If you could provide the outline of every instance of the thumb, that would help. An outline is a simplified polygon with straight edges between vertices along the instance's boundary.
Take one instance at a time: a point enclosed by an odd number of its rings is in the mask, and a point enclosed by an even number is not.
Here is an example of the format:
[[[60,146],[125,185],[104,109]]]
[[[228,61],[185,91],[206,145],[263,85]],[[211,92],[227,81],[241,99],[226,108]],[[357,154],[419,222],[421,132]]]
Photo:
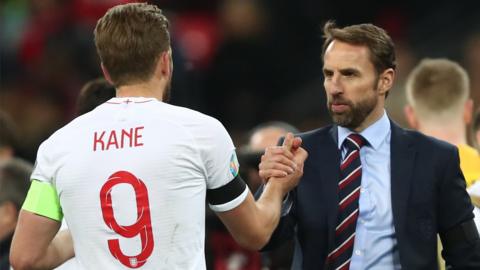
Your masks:
[[[294,137],[292,133],[288,132],[285,137],[284,141],[283,142],[283,146],[289,151],[291,150],[293,143]]]
[[[302,144],[302,139],[300,137],[296,137],[293,139],[292,146],[292,152],[295,152]]]

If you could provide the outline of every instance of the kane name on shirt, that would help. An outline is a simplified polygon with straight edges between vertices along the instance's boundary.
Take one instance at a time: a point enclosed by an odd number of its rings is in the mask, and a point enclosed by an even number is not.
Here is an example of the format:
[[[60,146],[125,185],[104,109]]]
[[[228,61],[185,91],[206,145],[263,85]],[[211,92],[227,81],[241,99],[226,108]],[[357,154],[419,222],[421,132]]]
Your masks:
[[[142,141],[142,135],[141,133],[145,127],[141,126],[140,127],[130,128],[118,130],[102,131],[98,131],[94,132],[93,141],[93,151],[107,151],[113,149],[121,149],[126,148],[139,147],[144,145]]]

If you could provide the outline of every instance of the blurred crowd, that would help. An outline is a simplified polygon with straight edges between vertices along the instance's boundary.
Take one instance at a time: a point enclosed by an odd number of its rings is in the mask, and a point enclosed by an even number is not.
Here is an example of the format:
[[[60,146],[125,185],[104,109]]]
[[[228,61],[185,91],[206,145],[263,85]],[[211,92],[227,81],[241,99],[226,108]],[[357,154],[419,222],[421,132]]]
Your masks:
[[[256,170],[262,148],[272,145],[287,131],[314,129],[330,122],[325,105],[321,56],[321,26],[327,19],[334,19],[340,25],[364,22],[371,22],[386,29],[396,43],[398,67],[395,87],[387,100],[387,110],[391,118],[403,126],[408,126],[402,109],[406,106],[405,81],[412,68],[424,57],[440,57],[452,59],[464,66],[470,76],[472,105],[479,111],[480,104],[480,11],[473,1],[462,1],[461,5],[446,1],[372,1],[367,5],[362,1],[262,0],[160,0],[152,2],[164,9],[171,23],[174,69],[171,103],[191,108],[213,116],[223,123],[238,146],[242,171],[253,192],[259,186]],[[0,5],[0,159],[7,160],[15,156],[33,164],[38,146],[56,130],[80,114],[91,109],[78,107],[79,92],[86,83],[102,75],[93,41],[93,30],[97,21],[110,6],[131,1],[125,0],[4,0]],[[226,269],[288,269],[290,243],[277,254],[259,254],[240,249],[215,217],[207,220],[207,269],[221,270]],[[478,147],[480,139],[480,111],[470,126],[469,143]],[[114,93],[109,89],[97,95],[98,99],[107,99]],[[4,175],[0,174],[0,196],[6,182]],[[11,206],[18,208],[19,195]],[[29,166],[23,164],[17,165],[25,170]],[[259,132],[273,132],[270,136]],[[22,185],[18,190],[27,190]],[[276,120],[287,122],[269,122]]]

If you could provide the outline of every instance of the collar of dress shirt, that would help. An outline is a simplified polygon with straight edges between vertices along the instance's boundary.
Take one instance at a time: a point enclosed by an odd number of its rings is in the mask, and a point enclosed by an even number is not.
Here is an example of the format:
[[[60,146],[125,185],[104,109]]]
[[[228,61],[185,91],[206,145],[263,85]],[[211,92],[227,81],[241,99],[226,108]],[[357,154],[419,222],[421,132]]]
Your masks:
[[[391,125],[388,117],[386,112],[384,111],[382,117],[364,130],[360,133],[368,142],[371,147],[375,150],[379,147],[382,142],[390,132]],[[355,132],[347,128],[338,126],[337,125],[338,131],[338,147],[340,150],[343,143],[347,136]]]

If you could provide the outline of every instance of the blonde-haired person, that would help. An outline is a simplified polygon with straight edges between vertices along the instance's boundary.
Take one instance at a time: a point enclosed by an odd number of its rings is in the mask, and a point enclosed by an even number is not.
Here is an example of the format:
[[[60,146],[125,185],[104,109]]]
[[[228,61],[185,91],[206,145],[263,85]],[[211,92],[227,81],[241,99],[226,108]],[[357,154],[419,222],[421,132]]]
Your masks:
[[[477,150],[467,144],[467,125],[472,121],[473,101],[469,98],[470,92],[470,86],[468,74],[458,63],[447,59],[423,59],[412,71],[408,76],[406,85],[407,101],[405,108],[405,115],[410,126],[425,134],[448,142],[457,146],[459,150],[460,160],[460,166],[466,181],[467,187],[471,186],[474,182],[480,178],[480,157]],[[475,208],[476,221],[477,229],[479,225],[478,219],[480,212]],[[440,267],[444,270],[445,264],[439,254]],[[439,252],[441,249],[441,244],[439,240]]]
[[[464,174],[468,187],[480,177],[480,157],[477,150],[467,144],[467,125],[472,121],[473,107],[473,101],[469,98],[470,92],[470,85],[467,73],[458,63],[447,59],[424,59],[419,64],[411,73],[408,77],[406,87],[408,104],[405,108],[405,113],[407,120],[411,127],[420,131],[425,134],[435,137],[456,145],[459,149],[461,167]]]

